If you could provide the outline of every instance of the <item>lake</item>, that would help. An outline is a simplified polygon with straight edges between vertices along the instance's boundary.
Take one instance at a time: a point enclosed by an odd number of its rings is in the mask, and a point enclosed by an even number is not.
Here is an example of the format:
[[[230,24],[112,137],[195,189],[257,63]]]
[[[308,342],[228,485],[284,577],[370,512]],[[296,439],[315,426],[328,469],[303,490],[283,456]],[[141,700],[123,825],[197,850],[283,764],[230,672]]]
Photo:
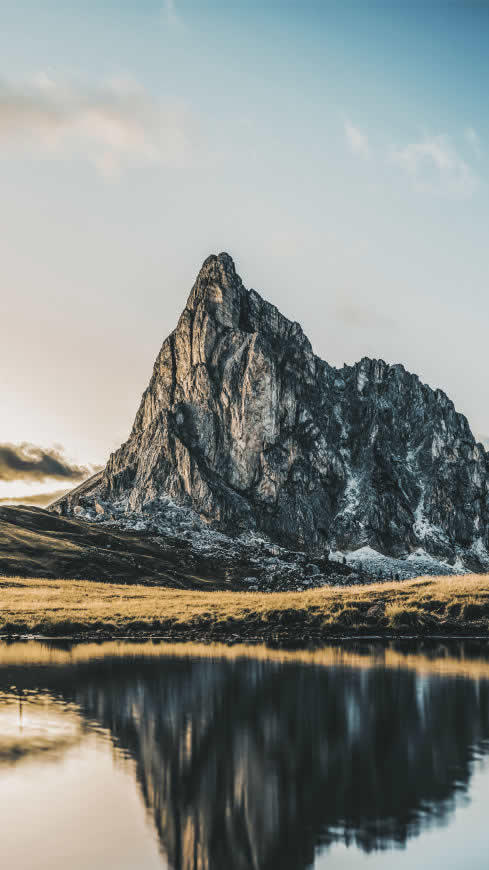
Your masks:
[[[417,643],[345,642],[314,651],[295,652],[257,648],[117,642],[80,644],[27,641],[0,644],[0,840],[3,866],[24,870],[160,870],[174,867],[183,870],[341,870],[439,867],[469,870],[487,869],[489,785],[489,648],[475,641]]]

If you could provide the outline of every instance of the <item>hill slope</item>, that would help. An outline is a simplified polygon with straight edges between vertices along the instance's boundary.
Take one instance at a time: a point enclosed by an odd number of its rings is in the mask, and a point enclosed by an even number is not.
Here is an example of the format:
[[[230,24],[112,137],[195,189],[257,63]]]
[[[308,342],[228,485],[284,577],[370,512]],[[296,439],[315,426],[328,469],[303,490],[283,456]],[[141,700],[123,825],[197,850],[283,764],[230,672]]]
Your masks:
[[[33,576],[50,579],[66,578],[113,581],[124,583],[142,583],[176,588],[205,589],[235,588],[240,584],[225,582],[223,568],[219,571],[209,560],[202,559],[195,565],[183,542],[160,538],[98,526],[77,519],[61,517],[35,507],[20,506],[0,508],[0,575],[26,577]]]

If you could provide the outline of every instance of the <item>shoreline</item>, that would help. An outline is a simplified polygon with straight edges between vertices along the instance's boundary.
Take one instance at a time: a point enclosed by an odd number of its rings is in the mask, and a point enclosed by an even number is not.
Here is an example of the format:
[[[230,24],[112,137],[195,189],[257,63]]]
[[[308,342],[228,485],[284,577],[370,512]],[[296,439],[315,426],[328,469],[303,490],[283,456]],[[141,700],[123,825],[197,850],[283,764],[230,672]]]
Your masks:
[[[69,642],[73,644],[117,642],[138,643],[152,642],[156,643],[181,645],[190,644],[211,646],[217,643],[229,647],[244,645],[251,647],[265,646],[271,649],[316,650],[331,644],[347,642],[373,642],[386,643],[398,641],[474,641],[489,642],[489,628],[485,633],[481,633],[480,628],[470,631],[465,628],[458,633],[431,633],[417,634],[412,632],[384,633],[332,633],[313,636],[275,632],[271,634],[256,635],[252,636],[247,635],[189,632],[151,633],[143,632],[122,633],[103,631],[61,634],[11,633],[0,633],[0,643],[26,642],[33,641],[43,643]]]
[[[0,636],[7,640],[26,636],[46,639],[67,638],[71,640],[163,640],[169,642],[266,644],[272,646],[318,647],[333,640],[371,638],[489,638],[489,575],[465,575],[457,577],[424,577],[413,580],[377,583],[361,586],[323,587],[297,592],[260,593],[256,592],[178,590],[162,587],[77,580],[0,577]]]

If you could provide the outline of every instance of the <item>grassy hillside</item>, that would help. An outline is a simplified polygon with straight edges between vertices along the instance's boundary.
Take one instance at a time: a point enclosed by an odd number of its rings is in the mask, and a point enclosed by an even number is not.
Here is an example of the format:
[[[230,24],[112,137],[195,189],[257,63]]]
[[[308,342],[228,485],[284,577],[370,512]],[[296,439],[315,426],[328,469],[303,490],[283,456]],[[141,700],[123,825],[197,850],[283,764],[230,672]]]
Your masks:
[[[234,588],[234,584],[224,581],[217,566],[201,564],[198,572],[189,565],[183,543],[173,539],[157,541],[140,533],[131,533],[99,526],[76,519],[62,517],[35,507],[34,506],[0,507],[0,575],[28,577],[36,576],[51,579],[61,577],[103,581],[116,579],[124,583],[138,582],[178,588],[205,589]]]
[[[49,580],[13,578],[0,580],[0,632],[11,634],[29,632],[50,635],[75,634],[126,635],[147,633],[188,640],[221,639],[313,641],[340,634],[489,634],[489,575],[469,575],[462,577],[422,578],[410,581],[376,584],[361,587],[323,588],[308,591],[269,594],[247,592],[186,590],[68,580]]]

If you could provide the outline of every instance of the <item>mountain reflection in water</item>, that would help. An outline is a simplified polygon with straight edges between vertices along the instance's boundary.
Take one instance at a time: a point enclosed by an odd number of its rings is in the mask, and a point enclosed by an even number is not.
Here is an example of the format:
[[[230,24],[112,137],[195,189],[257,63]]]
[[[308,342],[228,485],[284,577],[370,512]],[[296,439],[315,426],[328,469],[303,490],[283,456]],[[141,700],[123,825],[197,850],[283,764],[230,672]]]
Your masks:
[[[0,693],[15,684],[16,691],[40,693],[63,702],[92,728],[94,723],[107,731],[120,751],[134,759],[137,780],[169,865],[180,870],[301,870],[312,865],[317,848],[337,841],[352,842],[366,852],[402,844],[431,824],[446,820],[469,784],[474,756],[485,751],[489,737],[489,680],[430,674],[428,669],[382,667],[367,655],[359,667],[341,661],[329,666],[268,659],[196,657],[173,655],[133,655],[129,644],[126,651],[78,660],[68,651],[58,663],[53,655],[31,661],[0,654]]]

